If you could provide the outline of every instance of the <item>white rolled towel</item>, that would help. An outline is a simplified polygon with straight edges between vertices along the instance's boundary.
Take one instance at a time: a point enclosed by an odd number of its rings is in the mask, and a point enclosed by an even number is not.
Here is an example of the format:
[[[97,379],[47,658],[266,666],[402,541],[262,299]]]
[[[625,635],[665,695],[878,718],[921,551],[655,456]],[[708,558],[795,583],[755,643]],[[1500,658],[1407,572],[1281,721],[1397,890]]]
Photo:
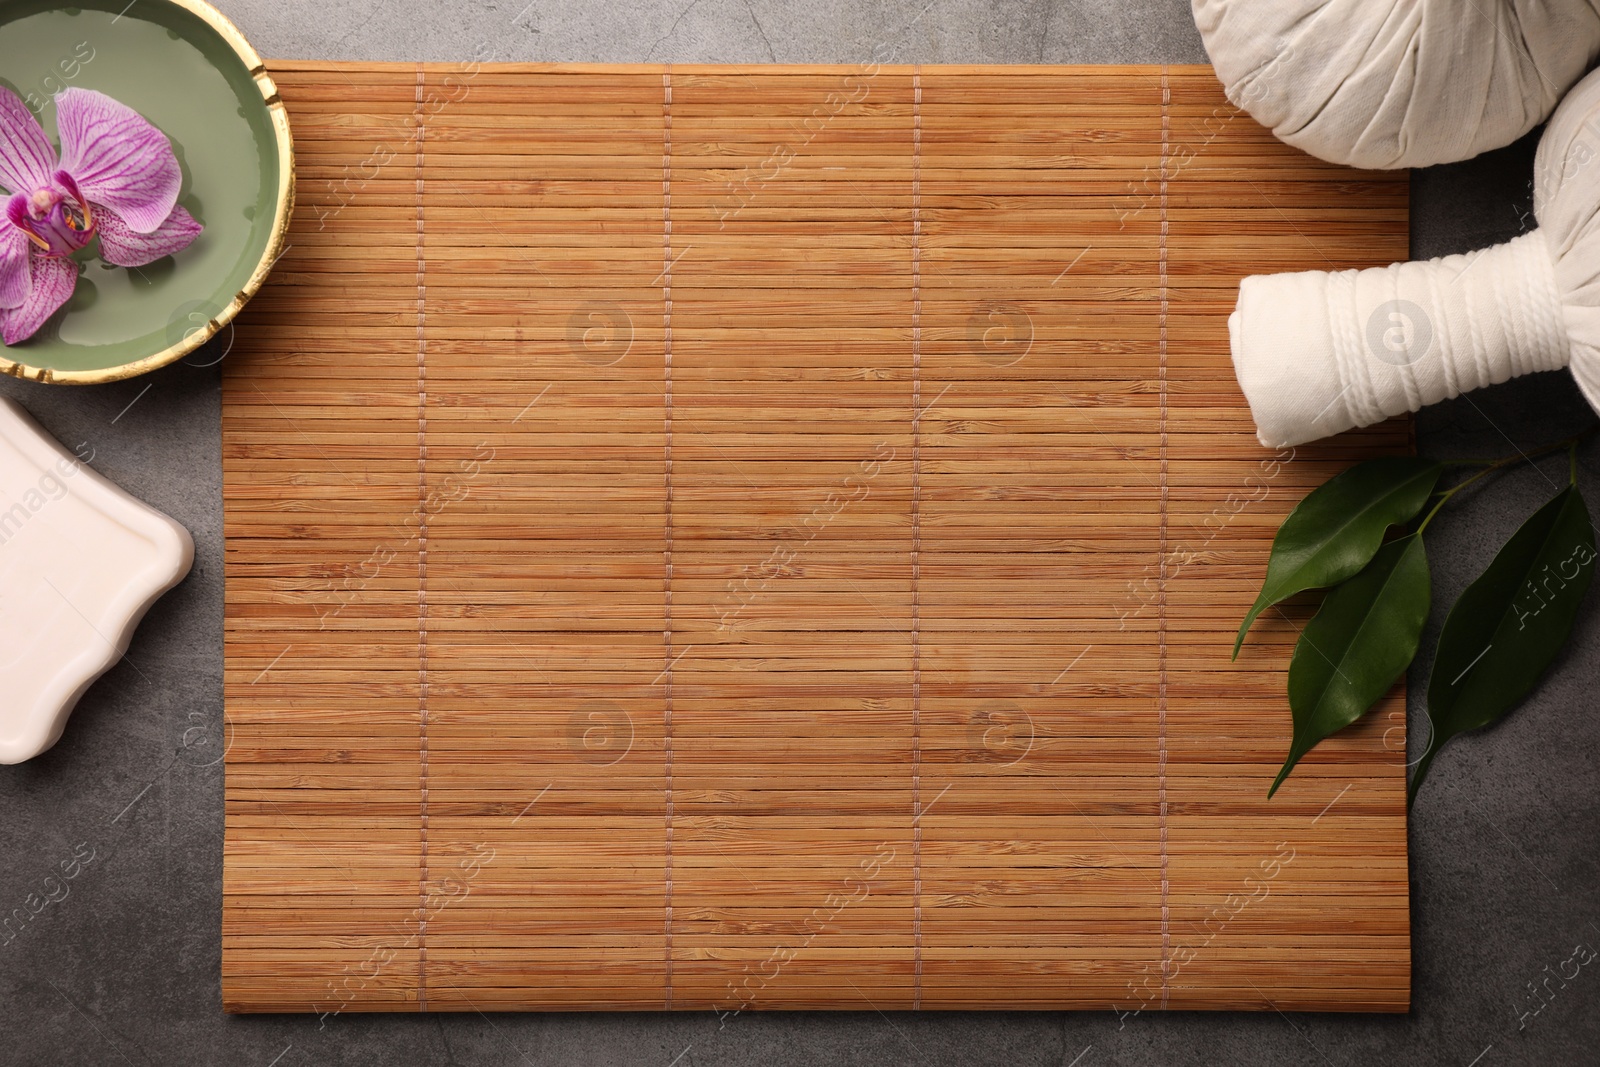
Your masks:
[[[1228,98],[1283,140],[1321,158],[1369,169],[1415,167],[1465,159],[1510,143],[1545,119],[1600,55],[1600,0],[1191,0],[1196,23]]]
[[[1580,81],[1559,107],[1541,139],[1535,162],[1534,231],[1480,252],[1362,270],[1255,275],[1244,279],[1228,328],[1236,376],[1250,406],[1261,442],[1270,447],[1298,444],[1368,424],[1525,373],[1569,366],[1590,404],[1600,411],[1600,70]]]

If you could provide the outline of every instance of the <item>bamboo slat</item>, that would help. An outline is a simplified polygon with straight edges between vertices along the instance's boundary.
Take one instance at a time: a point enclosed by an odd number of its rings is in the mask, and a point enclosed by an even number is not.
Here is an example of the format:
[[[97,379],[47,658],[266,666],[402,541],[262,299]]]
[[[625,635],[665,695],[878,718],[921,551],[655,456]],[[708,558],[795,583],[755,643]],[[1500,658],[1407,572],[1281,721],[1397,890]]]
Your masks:
[[[227,762],[223,998],[228,1011],[917,1008],[1406,1010],[1410,988],[1402,693],[1315,752],[1270,803],[1264,794],[1290,738],[1283,675],[1305,602],[1267,613],[1236,663],[1228,655],[1278,522],[1303,493],[1352,461],[1410,447],[1404,420],[1280,455],[1258,447],[1228,362],[1226,316],[1245,273],[1383,264],[1407,253],[1407,179],[1329,166],[1283,146],[1226,101],[1208,68],[483,66],[272,63],[298,135],[299,195],[288,253],[238,325],[224,374]]]

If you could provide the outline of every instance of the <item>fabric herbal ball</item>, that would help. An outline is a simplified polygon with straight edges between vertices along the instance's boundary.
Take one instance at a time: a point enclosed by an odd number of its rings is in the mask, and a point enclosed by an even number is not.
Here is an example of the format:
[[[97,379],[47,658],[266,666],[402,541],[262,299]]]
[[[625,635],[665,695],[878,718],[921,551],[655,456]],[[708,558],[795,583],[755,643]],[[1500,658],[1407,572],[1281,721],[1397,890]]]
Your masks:
[[[1461,160],[1510,143],[1545,119],[1600,55],[1600,0],[1192,0],[1195,20],[1227,97],[1284,141],[1322,159],[1369,169],[1416,167]]]
[[[1525,373],[1569,367],[1588,401],[1600,412],[1600,70],[1580,81],[1558,108],[1541,139],[1535,163],[1535,229],[1504,244],[1472,253],[1358,271],[1286,273],[1245,278],[1228,325],[1236,376],[1250,406],[1261,442],[1270,447],[1298,444],[1371,423]]]

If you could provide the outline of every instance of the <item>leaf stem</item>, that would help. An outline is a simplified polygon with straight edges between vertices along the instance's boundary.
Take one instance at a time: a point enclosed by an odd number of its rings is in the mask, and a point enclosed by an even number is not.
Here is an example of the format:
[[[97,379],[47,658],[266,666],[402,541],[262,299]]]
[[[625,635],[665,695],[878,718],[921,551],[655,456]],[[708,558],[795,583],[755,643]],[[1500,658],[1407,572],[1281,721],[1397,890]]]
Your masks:
[[[1563,450],[1569,452],[1570,478],[1574,485],[1576,480],[1576,449],[1579,444],[1600,432],[1600,422],[1583,431],[1528,453],[1520,453],[1493,461],[1471,460],[1441,461],[1448,465],[1476,465],[1487,463],[1484,468],[1451,488],[1436,492],[1439,498],[1418,526],[1416,533],[1420,534],[1428,525],[1436,514],[1453,495],[1488,475],[1504,469],[1523,460],[1530,461]]]
[[[1436,514],[1453,495],[1489,474],[1506,466],[1511,460],[1502,460],[1486,468],[1447,490],[1438,493],[1439,499],[1428,512],[1415,532],[1420,535],[1427,527]]]

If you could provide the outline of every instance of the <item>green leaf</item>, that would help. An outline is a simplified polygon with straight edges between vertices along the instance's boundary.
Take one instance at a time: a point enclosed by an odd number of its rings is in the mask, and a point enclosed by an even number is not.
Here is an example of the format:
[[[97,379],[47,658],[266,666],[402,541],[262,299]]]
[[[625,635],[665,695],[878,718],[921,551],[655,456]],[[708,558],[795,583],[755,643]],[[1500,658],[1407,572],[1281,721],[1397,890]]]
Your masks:
[[[1356,721],[1390,688],[1414,657],[1430,605],[1430,579],[1425,550],[1420,534],[1412,534],[1384,545],[1357,575],[1330,592],[1299,638],[1289,667],[1288,692],[1294,725],[1290,752],[1268,795],[1273,795],[1299,760],[1318,742]]]
[[[1421,511],[1444,469],[1441,464],[1418,457],[1388,457],[1361,463],[1339,474],[1308,495],[1283,522],[1274,540],[1263,588],[1240,626],[1233,654],[1235,659],[1250,626],[1264,609],[1302,591],[1333,586],[1356,574],[1372,560],[1388,527],[1409,521]]]
[[[1428,711],[1433,732],[1427,750],[1417,767],[1409,792],[1412,800],[1438,750],[1455,735],[1496,722],[1525,698],[1568,639],[1583,598],[1594,576],[1596,557],[1594,530],[1587,507],[1575,484],[1560,493],[1526,521],[1500,551],[1481,576],[1465,590],[1445,620],[1428,686]]]

